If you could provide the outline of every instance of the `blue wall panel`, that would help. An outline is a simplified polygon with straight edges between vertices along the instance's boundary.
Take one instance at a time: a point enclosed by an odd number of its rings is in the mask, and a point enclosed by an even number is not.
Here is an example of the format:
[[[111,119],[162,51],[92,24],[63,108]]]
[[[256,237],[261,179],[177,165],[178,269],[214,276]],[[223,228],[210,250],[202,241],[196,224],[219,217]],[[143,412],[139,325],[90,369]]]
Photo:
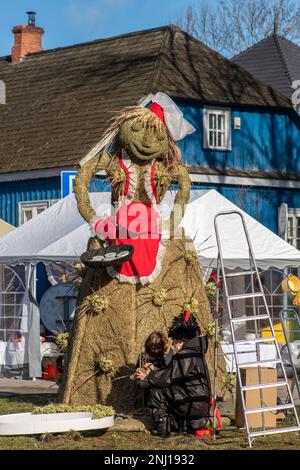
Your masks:
[[[19,226],[19,206],[18,202],[48,200],[53,200],[60,199],[61,195],[60,185],[61,187],[60,177],[53,177],[49,178],[46,178],[18,181],[6,183],[0,182],[0,218],[15,226]],[[109,182],[102,178],[98,178],[91,181],[90,191],[108,191]]]
[[[205,184],[193,184],[193,189],[215,189],[227,198],[275,232],[277,232],[277,209],[282,202],[287,203],[290,208],[300,208],[300,191],[291,189],[258,187],[244,188],[229,185]],[[1,212],[0,217],[13,225],[18,226],[18,202],[23,201],[30,201],[48,199],[60,199],[60,182],[59,178],[48,178],[46,179],[0,184],[0,208]],[[90,189],[99,191],[108,190],[107,181],[101,180],[92,184]]]
[[[4,182],[0,183],[0,218],[15,226],[19,226],[18,213],[18,203],[25,201],[51,200],[60,198],[60,177],[53,177],[49,178],[45,178],[21,181],[9,182],[8,183]]]
[[[221,193],[225,197],[231,201],[274,232],[277,233],[278,227],[277,214],[278,208],[283,201],[288,204],[289,208],[300,208],[300,190],[297,191],[290,189],[258,187],[253,187],[248,189],[240,188],[236,186],[222,185],[193,184],[193,189],[199,189],[203,190],[214,189]]]
[[[300,172],[300,119],[295,115],[293,119],[287,114],[277,111],[248,110],[237,107],[231,107],[232,141],[232,149],[228,151],[214,151],[203,149],[203,110],[201,106],[190,106],[180,105],[185,117],[196,127],[196,132],[188,136],[179,143],[185,163],[189,165],[202,166],[211,168],[224,169],[228,168],[273,171]],[[234,117],[241,117],[241,130],[234,130]]]

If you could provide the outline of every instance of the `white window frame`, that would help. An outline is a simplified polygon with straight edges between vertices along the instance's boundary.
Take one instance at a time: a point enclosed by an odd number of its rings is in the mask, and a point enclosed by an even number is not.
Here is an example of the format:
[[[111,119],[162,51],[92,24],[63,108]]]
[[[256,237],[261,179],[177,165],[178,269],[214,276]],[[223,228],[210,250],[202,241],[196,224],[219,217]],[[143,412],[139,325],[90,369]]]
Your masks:
[[[26,215],[26,211],[31,210],[32,212],[32,216],[30,220],[38,215],[38,210],[41,209],[45,210],[57,202],[57,200],[41,200],[37,201],[25,201],[19,202],[19,226],[22,225],[27,222]]]
[[[297,231],[298,225],[300,228],[300,208],[289,208],[288,211],[288,222],[287,237],[287,241],[292,245],[297,248],[297,242],[300,238],[300,237],[297,237]],[[290,221],[292,221],[292,231],[290,231]],[[299,241],[298,245],[300,245]]]
[[[231,136],[232,132],[231,119],[231,112],[230,108],[225,108],[205,107],[203,115],[203,145],[205,149],[218,150],[231,150]],[[224,116],[224,130],[220,130],[211,128],[209,126],[210,115],[220,116]],[[210,132],[224,133],[224,145],[211,145],[209,135],[210,137]]]

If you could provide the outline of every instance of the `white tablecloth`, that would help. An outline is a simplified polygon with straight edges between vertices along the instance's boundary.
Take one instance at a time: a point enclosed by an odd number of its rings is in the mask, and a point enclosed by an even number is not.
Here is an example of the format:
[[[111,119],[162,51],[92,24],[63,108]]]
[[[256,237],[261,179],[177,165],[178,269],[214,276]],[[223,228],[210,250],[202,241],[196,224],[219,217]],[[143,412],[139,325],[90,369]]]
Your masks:
[[[6,342],[0,341],[0,366],[6,366],[10,367],[17,366],[21,368],[24,364],[28,363],[28,353],[26,353],[26,342],[24,337],[23,341],[19,343],[15,342]],[[41,359],[44,357],[58,357],[62,355],[62,354],[55,343],[45,342],[40,344],[41,355]]]
[[[51,342],[43,342],[45,343],[41,343],[41,348],[40,346],[41,352],[41,358],[46,357],[58,357],[61,355],[62,355],[58,347],[55,343]]]
[[[25,339],[21,342],[8,342],[0,341],[0,369],[2,366],[17,367],[22,367],[27,357],[26,352],[26,346]],[[28,358],[27,361],[28,363]]]
[[[236,347],[238,354],[238,359],[239,363],[241,363],[257,361],[256,346],[254,343],[248,342],[250,343],[238,344],[237,343]],[[276,368],[276,364],[272,363],[272,359],[276,359],[276,349],[275,345],[269,342],[259,343],[260,360],[266,360],[270,359],[270,363],[266,363],[264,367]],[[221,341],[221,345],[223,353],[225,358],[226,366],[228,372],[236,372],[236,368],[234,356],[233,351],[233,346],[231,342]]]

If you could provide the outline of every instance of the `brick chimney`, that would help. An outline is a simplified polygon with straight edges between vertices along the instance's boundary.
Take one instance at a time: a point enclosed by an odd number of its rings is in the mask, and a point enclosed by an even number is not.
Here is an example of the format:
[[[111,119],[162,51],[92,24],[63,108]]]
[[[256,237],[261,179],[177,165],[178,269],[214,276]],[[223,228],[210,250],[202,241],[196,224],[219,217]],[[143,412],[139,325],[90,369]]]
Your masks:
[[[42,51],[42,36],[44,32],[44,28],[36,27],[35,22],[35,12],[27,12],[28,16],[28,24],[26,25],[15,26],[12,30],[14,34],[14,44],[11,55],[13,63],[19,62],[29,53]]]

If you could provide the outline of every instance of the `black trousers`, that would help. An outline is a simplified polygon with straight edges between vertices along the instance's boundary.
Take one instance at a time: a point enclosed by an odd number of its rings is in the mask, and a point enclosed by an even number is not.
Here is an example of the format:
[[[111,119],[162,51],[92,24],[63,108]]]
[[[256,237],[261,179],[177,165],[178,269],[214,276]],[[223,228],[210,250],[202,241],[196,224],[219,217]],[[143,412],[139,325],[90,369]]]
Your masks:
[[[188,403],[178,406],[174,401],[171,390],[170,388],[161,388],[149,387],[149,395],[148,406],[152,411],[152,415],[155,420],[162,416],[171,415],[177,423],[184,420],[190,421],[199,419],[204,417],[208,417],[210,407],[208,398],[196,403]]]

